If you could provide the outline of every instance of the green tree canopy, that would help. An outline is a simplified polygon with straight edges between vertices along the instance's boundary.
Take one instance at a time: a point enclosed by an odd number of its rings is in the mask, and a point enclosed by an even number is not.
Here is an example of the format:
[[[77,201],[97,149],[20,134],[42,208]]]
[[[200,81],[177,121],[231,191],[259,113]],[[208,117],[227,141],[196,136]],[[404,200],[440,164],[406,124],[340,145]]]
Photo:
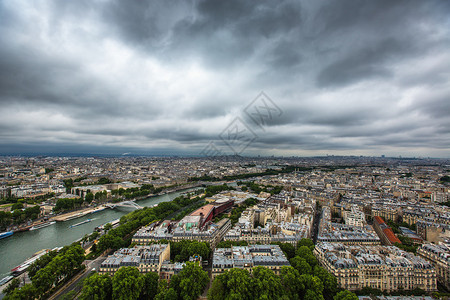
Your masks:
[[[297,248],[299,248],[303,246],[305,246],[309,248],[310,248],[311,252],[314,248],[314,244],[312,240],[310,239],[304,238],[300,240],[297,244]]]
[[[298,248],[296,252],[296,255],[306,260],[307,263],[313,268],[318,264],[317,260],[313,254],[310,248],[306,246],[302,246]]]
[[[154,299],[157,300],[178,300],[178,295],[174,288],[169,288],[168,284],[166,280],[161,280],[158,285],[158,293],[155,297]]]
[[[353,293],[347,290],[343,291],[342,291],[336,294],[336,296],[334,296],[334,300],[358,300],[358,297]]]
[[[273,271],[267,268],[260,266],[253,268],[253,274],[251,282],[251,287],[254,297],[258,299],[279,299],[283,296],[284,292],[281,286],[281,279],[275,275]]]
[[[331,297],[337,293],[338,287],[337,278],[323,268],[317,265],[316,265],[313,272],[315,276],[319,278],[322,282],[324,286],[324,290],[323,292],[325,296],[330,297]]]
[[[6,300],[32,300],[36,299],[37,293],[36,288],[31,284],[27,284],[20,288],[16,288],[10,295],[8,295],[2,299]]]
[[[298,271],[300,275],[303,274],[310,274],[312,273],[312,269],[311,267],[305,259],[299,256],[296,256],[290,260],[291,265]]]
[[[234,268],[216,277],[208,294],[209,299],[219,300],[222,299],[241,299],[245,300],[249,299],[253,299],[251,287],[251,278],[250,274],[247,270]],[[216,294],[217,291],[222,291],[222,294]]]
[[[84,300],[106,300],[111,299],[112,295],[112,282],[111,278],[108,274],[100,275],[97,273],[93,273],[92,275],[86,278],[83,282],[83,287],[79,299]]]
[[[190,299],[194,300],[198,298],[199,295],[201,295],[209,281],[209,277],[207,272],[203,271],[202,267],[197,263],[191,262],[187,262],[183,268],[178,275],[173,276],[170,283],[170,287],[177,291],[177,293],[181,299],[185,299],[186,300]]]
[[[89,203],[90,203],[94,200],[94,196],[92,192],[88,192],[85,197],[85,201]]]
[[[140,274],[138,269],[134,267],[121,267],[114,275],[112,282],[112,295],[113,299],[131,300],[138,299],[144,284],[144,278]]]
[[[282,285],[284,287],[286,296],[290,299],[296,300],[301,299],[301,295],[304,293],[305,287],[304,283],[300,281],[300,274],[297,270],[290,266],[289,267],[285,266],[286,267],[282,267],[280,276]]]
[[[14,291],[15,289],[19,287],[20,284],[20,280],[18,278],[14,278],[3,291],[4,294],[5,292],[5,295],[11,295]]]
[[[143,276],[144,281],[143,288],[141,292],[140,299],[145,300],[149,300],[154,299],[158,291],[158,283],[159,277],[157,273],[153,272],[149,272]]]

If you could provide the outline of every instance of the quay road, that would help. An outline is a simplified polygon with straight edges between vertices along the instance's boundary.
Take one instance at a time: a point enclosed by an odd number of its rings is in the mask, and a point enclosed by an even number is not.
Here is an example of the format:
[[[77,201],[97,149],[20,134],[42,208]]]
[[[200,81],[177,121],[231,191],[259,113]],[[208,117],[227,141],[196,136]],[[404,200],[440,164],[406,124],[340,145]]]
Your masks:
[[[62,287],[58,291],[48,298],[50,300],[56,300],[62,298],[64,295],[73,290],[77,295],[81,291],[82,285],[82,281],[87,277],[94,271],[98,271],[101,264],[106,258],[108,256],[100,256],[94,260],[90,261],[86,261],[84,262],[86,269],[76,276]]]

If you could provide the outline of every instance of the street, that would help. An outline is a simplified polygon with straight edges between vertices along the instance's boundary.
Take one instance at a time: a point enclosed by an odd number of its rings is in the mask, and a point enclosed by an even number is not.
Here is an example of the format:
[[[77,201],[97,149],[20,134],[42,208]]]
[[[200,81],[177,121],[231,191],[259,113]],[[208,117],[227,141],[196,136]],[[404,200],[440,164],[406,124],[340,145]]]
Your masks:
[[[59,299],[66,294],[71,291],[74,290],[77,295],[81,290],[82,286],[82,282],[85,278],[89,276],[95,267],[96,272],[98,270],[101,264],[106,258],[105,256],[101,256],[92,261],[85,261],[86,267],[85,271],[82,273],[78,275],[59,290],[48,299],[50,300],[54,300]]]

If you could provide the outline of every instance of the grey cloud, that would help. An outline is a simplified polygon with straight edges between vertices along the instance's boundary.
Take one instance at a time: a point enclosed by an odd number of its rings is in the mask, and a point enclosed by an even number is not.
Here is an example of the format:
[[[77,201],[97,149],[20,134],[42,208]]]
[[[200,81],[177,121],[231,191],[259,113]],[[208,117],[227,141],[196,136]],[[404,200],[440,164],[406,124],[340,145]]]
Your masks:
[[[398,152],[425,149],[448,156],[450,147],[448,86],[450,57],[446,50],[450,47],[449,28],[450,5],[443,1],[278,1],[185,1],[165,2],[143,1],[69,1],[37,0],[34,5],[19,1],[13,5],[0,1],[0,102],[2,106],[0,125],[0,153],[20,145],[37,145],[37,149],[44,149],[46,145],[65,152],[69,143],[73,149],[99,151],[103,145],[107,151],[144,148],[170,152],[182,147],[185,152],[195,152],[211,141],[224,145],[218,135],[237,115],[250,124],[243,110],[263,89],[284,112],[263,129],[257,128],[258,138],[247,150],[252,152],[304,150],[310,153],[321,150],[354,152],[363,151],[382,152],[389,147]]]
[[[400,58],[404,51],[409,48],[408,42],[402,42],[392,39],[388,39],[382,41],[376,45],[357,50],[357,51],[348,53],[346,57],[333,63],[326,67],[319,73],[317,82],[320,87],[334,86],[339,85],[349,84],[356,81],[371,79],[374,77],[385,77],[392,78],[392,73],[389,67],[384,63],[395,58]]]

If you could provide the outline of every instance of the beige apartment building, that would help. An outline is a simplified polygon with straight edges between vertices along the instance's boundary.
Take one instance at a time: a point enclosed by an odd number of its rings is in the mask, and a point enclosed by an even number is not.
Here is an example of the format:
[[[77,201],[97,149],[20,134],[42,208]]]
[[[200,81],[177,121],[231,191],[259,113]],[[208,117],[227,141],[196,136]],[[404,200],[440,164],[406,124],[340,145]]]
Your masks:
[[[357,290],[365,287],[369,287],[389,292],[401,289],[406,290],[410,290],[418,288],[428,291],[437,291],[437,276],[434,267],[424,259],[393,246],[351,246],[338,243],[318,243],[315,248],[314,253],[323,267],[324,267],[337,278],[339,284],[342,288],[350,290]]]
[[[279,275],[283,266],[290,266],[289,262],[281,249],[278,245],[252,245],[248,246],[233,246],[230,248],[218,248],[214,250],[212,265],[212,279],[221,274],[233,268],[238,268],[248,270],[250,273],[254,267],[261,266],[272,270],[277,275]]]
[[[100,274],[108,273],[112,275],[121,267],[136,267],[142,273],[155,272],[160,273],[163,262],[170,260],[170,244],[152,244],[154,245],[142,246],[136,246],[133,248],[123,248],[118,250],[112,255],[108,256],[106,260],[101,265],[99,269]]]
[[[448,289],[450,290],[450,247],[443,244],[439,245],[431,244],[424,244],[417,250],[417,254],[423,257],[429,261],[433,264],[436,270],[437,276],[438,281]]]

